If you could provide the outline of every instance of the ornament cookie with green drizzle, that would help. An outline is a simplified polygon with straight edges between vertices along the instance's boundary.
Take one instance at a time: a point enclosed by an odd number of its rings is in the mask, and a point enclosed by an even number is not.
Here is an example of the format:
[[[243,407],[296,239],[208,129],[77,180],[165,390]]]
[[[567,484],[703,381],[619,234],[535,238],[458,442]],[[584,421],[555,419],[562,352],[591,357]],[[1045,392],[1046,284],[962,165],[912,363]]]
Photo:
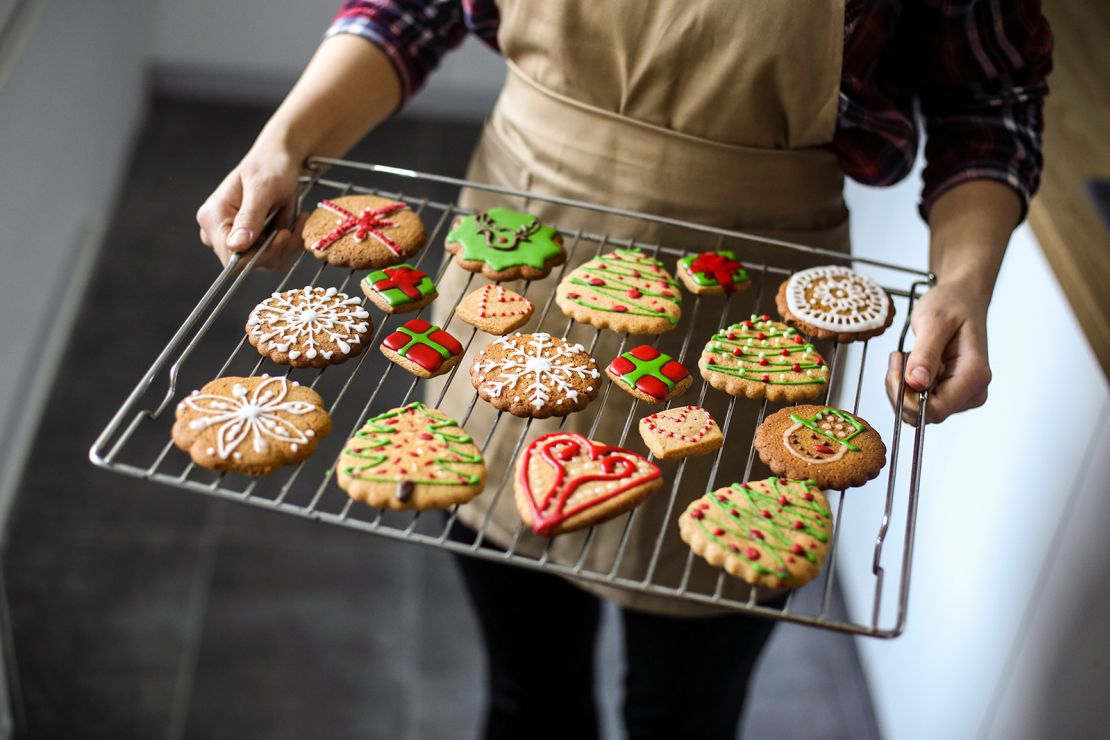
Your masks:
[[[490,281],[535,280],[545,278],[553,267],[563,263],[566,258],[561,236],[556,228],[542,224],[536,217],[502,208],[494,208],[487,211],[457,218],[446,238],[445,249],[455,255],[458,265],[471,272],[482,272]]]
[[[728,294],[745,290],[750,287],[751,283],[748,273],[732,251],[722,250],[686,256],[678,261],[678,276],[689,291],[695,294],[706,295]]]
[[[462,358],[463,346],[453,335],[440,328],[420,319],[412,319],[399,327],[384,339],[380,347],[382,353],[389,359],[418,377],[427,379],[446,373]]]
[[[406,263],[370,272],[360,283],[363,293],[383,312],[391,314],[417,311],[435,300],[438,294],[434,281],[424,272]]]
[[[792,480],[784,478],[769,478],[721,488],[693,501],[679,518],[680,535],[693,551],[709,563],[751,584],[781,589],[801,586],[817,576],[824,562],[832,532],[832,516],[827,499],[812,480]]]
[[[606,369],[606,374],[620,388],[631,395],[648,403],[663,403],[685,392],[693,382],[693,378],[681,363],[672,357],[646,344],[635,347],[615,358]]]
[[[338,483],[351,498],[376,507],[398,510],[443,508],[468,502],[485,488],[486,470],[481,451],[470,436],[454,421],[437,409],[415,402],[370,418],[348,442],[340,456],[336,469]]]
[[[565,315],[581,322],[620,333],[643,334],[659,334],[675,328],[681,315],[681,294],[677,283],[660,262],[638,249],[618,249],[587,262],[574,270],[562,280],[556,291],[556,302]]]
[[[841,489],[860,486],[877,476],[886,463],[886,448],[879,434],[864,420],[846,411],[828,406],[800,405],[785,408],[767,417],[756,431],[754,444],[762,460],[776,474],[797,479],[812,479],[822,489]]]
[[[781,322],[772,321],[769,315],[758,316],[753,314],[749,320],[734,324],[714,334],[706,345],[698,362],[702,377],[715,388],[734,396],[777,401],[795,402],[817,398],[826,391],[828,380],[828,367],[816,349],[795,329]]]

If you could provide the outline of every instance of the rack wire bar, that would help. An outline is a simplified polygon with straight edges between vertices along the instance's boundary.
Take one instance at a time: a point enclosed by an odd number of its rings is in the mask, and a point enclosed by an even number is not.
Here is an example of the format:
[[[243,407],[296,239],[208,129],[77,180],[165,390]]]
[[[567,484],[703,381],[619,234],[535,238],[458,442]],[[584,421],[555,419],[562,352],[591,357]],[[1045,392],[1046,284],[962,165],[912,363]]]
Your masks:
[[[638,517],[655,516],[639,507],[603,525],[620,532],[611,562],[602,567],[588,565],[597,527],[569,535],[583,538],[577,557],[555,559],[550,542],[536,555],[519,546],[527,527],[519,525],[506,548],[490,545],[488,514],[471,543],[450,538],[460,507],[442,513],[389,512],[353,502],[332,480],[332,466],[347,440],[369,416],[421,397],[437,407],[450,391],[470,396],[461,422],[486,451],[497,432],[518,435],[510,459],[486,460],[491,473],[483,497],[496,500],[507,493],[516,459],[534,426],[562,429],[567,420],[519,419],[481,403],[459,364],[443,377],[421,382],[388,363],[378,377],[366,378],[365,368],[387,326],[413,317],[382,317],[358,359],[324,369],[276,367],[238,337],[222,365],[203,367],[189,360],[201,343],[217,344],[212,327],[241,327],[244,317],[227,309],[273,241],[277,226],[272,214],[256,248],[229,261],[108,423],[88,453],[93,464],[121,474],[365,532],[606,585],[848,633],[888,638],[901,634],[905,627],[924,442],[925,394],[920,394],[908,455],[903,455],[904,380],[890,417],[889,456],[885,496],[880,501],[862,492],[829,492],[835,511],[833,534],[823,574],[800,590],[790,592],[782,607],[760,604],[770,589],[753,588],[744,600],[722,595],[730,576],[719,570],[714,587],[703,591],[690,585],[693,570],[710,567],[688,551],[679,581],[663,582],[658,576],[663,536],[677,523],[677,514],[703,490],[683,490],[683,480],[707,478],[709,490],[737,479],[749,480],[755,464],[754,428],[733,420],[737,405],[757,403],[712,392],[703,380],[695,403],[715,408],[726,443],[714,456],[684,459],[663,470],[671,485],[653,495],[667,497],[661,518],[640,523],[659,533],[643,571],[629,574],[623,569],[630,534]],[[331,197],[353,193],[377,194],[406,202],[429,226],[429,243],[415,263],[439,281],[457,265],[445,254],[437,267],[428,265],[455,217],[470,212],[453,201],[413,195],[416,190],[467,188],[658,223],[706,235],[706,244],[753,244],[771,247],[761,263],[738,250],[757,288],[739,296],[695,296],[688,307],[689,316],[719,311],[719,326],[770,310],[776,285],[791,272],[775,262],[774,255],[794,251],[879,269],[903,319],[901,329],[861,343],[858,360],[838,344],[827,343],[832,393],[835,375],[845,389],[855,377],[851,409],[859,412],[868,360],[905,347],[911,306],[935,280],[932,273],[883,261],[861,258],[757,235],[589,203],[400,168],[328,158],[310,159],[311,176],[302,178],[296,209],[299,214],[310,196]],[[262,478],[212,473],[193,464],[168,441],[154,448],[144,441],[169,439],[171,402],[201,383],[232,371],[236,374],[282,373],[318,390],[327,400],[337,428],[310,459]],[[838,560],[848,508],[859,521],[876,520],[872,560],[863,580],[873,585],[872,610],[857,620],[829,615],[835,571],[859,565]],[[577,255],[633,246],[665,259],[682,258],[689,250],[575,230],[562,232],[570,258],[538,287],[524,281],[515,288],[524,295],[533,290],[540,326],[550,314],[556,285]],[[355,272],[305,259],[303,250],[283,274],[275,276],[263,295],[301,285],[358,285]],[[653,340],[690,368],[706,337],[676,331]],[[631,431],[644,406],[633,399],[618,438],[602,441],[635,448],[641,442]],[[580,413],[593,413],[591,437],[610,406],[611,384],[606,383],[598,399]],[[582,342],[592,354],[603,331],[567,320],[561,336],[588,333]],[[470,326],[454,327],[466,350],[489,339]],[[456,306],[481,278],[470,272],[463,291],[436,299]],[[886,541],[891,527],[904,522],[904,535],[894,551]],[[363,184],[370,176],[390,181],[390,189]],[[884,609],[884,587],[893,589],[894,607]],[[760,403],[756,425],[769,413],[767,401]],[[872,502],[856,501],[846,508],[847,498],[868,497]],[[619,352],[623,352],[630,336],[621,335]],[[889,575],[884,564],[898,562]],[[873,426],[884,427],[869,411]]]

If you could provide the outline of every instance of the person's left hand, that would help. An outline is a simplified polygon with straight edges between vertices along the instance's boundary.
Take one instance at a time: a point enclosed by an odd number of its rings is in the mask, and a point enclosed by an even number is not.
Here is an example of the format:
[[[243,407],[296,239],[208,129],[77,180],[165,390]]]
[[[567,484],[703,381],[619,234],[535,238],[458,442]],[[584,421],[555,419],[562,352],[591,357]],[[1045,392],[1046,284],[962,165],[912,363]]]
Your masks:
[[[982,406],[987,399],[987,388],[992,378],[987,351],[986,318],[988,296],[979,295],[973,286],[950,284],[935,286],[917,301],[911,316],[911,325],[915,338],[914,347],[903,364],[903,355],[897,352],[891,353],[886,382],[888,396],[895,405],[904,363],[906,384],[903,420],[915,424],[918,414],[918,391],[930,390],[926,413],[926,423],[939,423],[955,413]]]

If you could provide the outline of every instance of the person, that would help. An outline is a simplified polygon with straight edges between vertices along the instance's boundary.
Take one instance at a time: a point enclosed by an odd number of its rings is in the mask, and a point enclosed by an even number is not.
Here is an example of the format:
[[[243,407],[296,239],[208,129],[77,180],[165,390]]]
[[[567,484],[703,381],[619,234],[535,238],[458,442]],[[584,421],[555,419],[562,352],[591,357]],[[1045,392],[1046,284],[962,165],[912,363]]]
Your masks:
[[[843,176],[871,185],[892,185],[911,171],[924,122],[926,167],[919,211],[930,227],[930,267],[938,279],[911,312],[914,346],[906,357],[892,353],[885,384],[892,399],[904,377],[907,390],[906,419],[916,419],[916,391],[930,390],[926,421],[933,423],[985,403],[990,381],[986,313],[1009,236],[1022,219],[1040,180],[1043,103],[1053,41],[1037,0],[838,0],[788,5],[717,0],[677,3],[630,0],[527,3],[517,0],[348,0],[301,77],[244,156],[197,212],[201,240],[223,260],[251,246],[271,209],[290,210],[298,176],[308,155],[340,156],[416,93],[446,52],[471,32],[505,57],[510,71],[467,172],[472,180],[591,201],[843,251],[849,250]],[[735,737],[752,666],[771,632],[770,622],[469,559],[460,562],[487,648],[490,693],[486,737],[594,737],[597,733],[590,659],[598,624],[599,594],[621,604],[627,664],[624,716],[628,737]],[[627,238],[697,249],[689,233],[597,214],[571,214],[538,200],[514,203],[563,228],[590,228]],[[486,540],[505,547],[518,527],[508,496],[493,504],[479,497],[459,518],[475,530],[488,517]],[[633,525],[627,567],[642,569],[655,537],[662,536],[661,578],[681,572],[681,546],[674,534]],[[600,527],[587,562],[611,563],[616,537]],[[558,537],[550,557],[572,563],[580,543]],[[460,200],[470,208],[505,202],[471,189]],[[487,458],[508,459],[516,439],[492,440]],[[297,245],[295,226],[279,235],[274,258]],[[637,522],[660,521],[659,501],[650,498]],[[776,254],[779,263],[796,270],[814,263],[796,255]],[[519,549],[537,553],[546,543],[525,533]],[[615,338],[603,337],[596,356],[610,356]],[[703,317],[690,331],[705,336],[714,318]],[[609,440],[620,434],[605,422],[596,436]],[[694,478],[683,483],[693,497],[704,490]],[[474,534],[458,527],[453,536],[465,539]]]

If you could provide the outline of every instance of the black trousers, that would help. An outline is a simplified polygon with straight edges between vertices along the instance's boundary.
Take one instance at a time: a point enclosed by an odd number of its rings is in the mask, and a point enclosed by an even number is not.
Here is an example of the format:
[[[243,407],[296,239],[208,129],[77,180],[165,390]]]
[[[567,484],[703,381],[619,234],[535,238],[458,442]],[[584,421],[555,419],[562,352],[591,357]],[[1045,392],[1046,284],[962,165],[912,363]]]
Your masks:
[[[539,740],[550,738],[585,740],[599,737],[593,664],[601,607],[601,600],[560,577],[461,555],[456,560],[480,624],[488,661],[489,700],[483,736],[489,740]],[[750,675],[760,652],[771,634],[775,622],[743,615],[680,619],[621,609],[625,656],[623,716],[629,740],[696,738],[703,740],[732,740],[736,737]],[[451,539],[473,542],[474,533],[454,524]]]

